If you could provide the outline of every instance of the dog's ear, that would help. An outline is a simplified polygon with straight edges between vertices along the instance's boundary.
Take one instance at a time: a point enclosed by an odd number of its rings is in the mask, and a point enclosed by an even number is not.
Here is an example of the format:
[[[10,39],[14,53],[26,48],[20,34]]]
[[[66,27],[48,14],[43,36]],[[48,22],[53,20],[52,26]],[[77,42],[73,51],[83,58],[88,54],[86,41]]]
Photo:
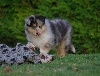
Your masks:
[[[45,16],[36,16],[36,19],[38,19],[43,22],[43,26],[45,23]]]

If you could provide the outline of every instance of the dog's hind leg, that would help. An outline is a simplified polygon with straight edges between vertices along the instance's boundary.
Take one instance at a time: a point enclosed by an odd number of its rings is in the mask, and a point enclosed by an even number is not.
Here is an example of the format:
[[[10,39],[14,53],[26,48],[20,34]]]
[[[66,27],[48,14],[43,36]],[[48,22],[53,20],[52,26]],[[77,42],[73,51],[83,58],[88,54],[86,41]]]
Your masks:
[[[66,55],[65,46],[65,41],[62,41],[57,48],[57,53],[58,57],[62,58],[63,57]]]
[[[65,36],[66,40],[66,46],[65,44],[66,53],[72,52],[70,53],[75,53],[75,48],[72,42],[72,36],[71,38],[72,34],[72,28],[70,26],[67,33],[66,34],[66,38]]]

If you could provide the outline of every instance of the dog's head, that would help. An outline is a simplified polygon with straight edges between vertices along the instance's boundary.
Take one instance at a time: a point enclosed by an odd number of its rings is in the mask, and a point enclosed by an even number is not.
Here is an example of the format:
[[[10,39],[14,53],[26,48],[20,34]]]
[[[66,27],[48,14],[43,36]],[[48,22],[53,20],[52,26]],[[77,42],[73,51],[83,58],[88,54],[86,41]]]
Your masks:
[[[41,34],[45,32],[46,29],[45,24],[45,17],[43,16],[35,16],[33,15],[31,16],[26,19],[25,20],[25,28],[27,32],[36,36],[40,36]]]

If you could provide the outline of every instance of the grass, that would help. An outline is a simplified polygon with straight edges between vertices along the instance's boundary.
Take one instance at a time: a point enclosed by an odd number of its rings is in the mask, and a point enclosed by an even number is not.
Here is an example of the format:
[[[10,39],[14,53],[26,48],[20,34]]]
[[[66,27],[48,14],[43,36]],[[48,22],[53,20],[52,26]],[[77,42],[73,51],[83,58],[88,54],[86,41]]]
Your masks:
[[[56,56],[55,55],[55,60],[53,62],[44,64],[36,64],[38,65],[30,64],[25,64],[18,66],[10,66],[11,71],[10,72],[6,71],[5,72],[5,67],[7,66],[0,67],[0,76],[99,76],[100,74],[100,54],[80,54],[82,55],[75,54],[77,55],[68,54],[67,56],[63,58],[59,58]]]

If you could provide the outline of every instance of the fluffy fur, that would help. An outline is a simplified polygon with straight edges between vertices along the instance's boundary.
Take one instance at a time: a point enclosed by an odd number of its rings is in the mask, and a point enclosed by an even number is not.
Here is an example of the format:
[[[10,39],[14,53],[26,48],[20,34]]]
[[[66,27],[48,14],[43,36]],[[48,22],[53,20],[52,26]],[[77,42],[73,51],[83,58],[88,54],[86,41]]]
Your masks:
[[[37,47],[40,48],[40,53],[46,54],[47,52],[48,54],[51,49],[56,49],[57,53],[59,57],[64,57],[66,53],[66,51],[69,47],[70,49],[73,53],[75,53],[75,49],[73,45],[71,40],[71,36],[72,28],[69,22],[65,20],[60,19],[56,19],[52,20],[47,19],[46,20],[44,16],[37,16],[31,15],[33,16],[29,16],[26,20],[25,18],[25,31],[27,38],[28,41],[32,43]]]

